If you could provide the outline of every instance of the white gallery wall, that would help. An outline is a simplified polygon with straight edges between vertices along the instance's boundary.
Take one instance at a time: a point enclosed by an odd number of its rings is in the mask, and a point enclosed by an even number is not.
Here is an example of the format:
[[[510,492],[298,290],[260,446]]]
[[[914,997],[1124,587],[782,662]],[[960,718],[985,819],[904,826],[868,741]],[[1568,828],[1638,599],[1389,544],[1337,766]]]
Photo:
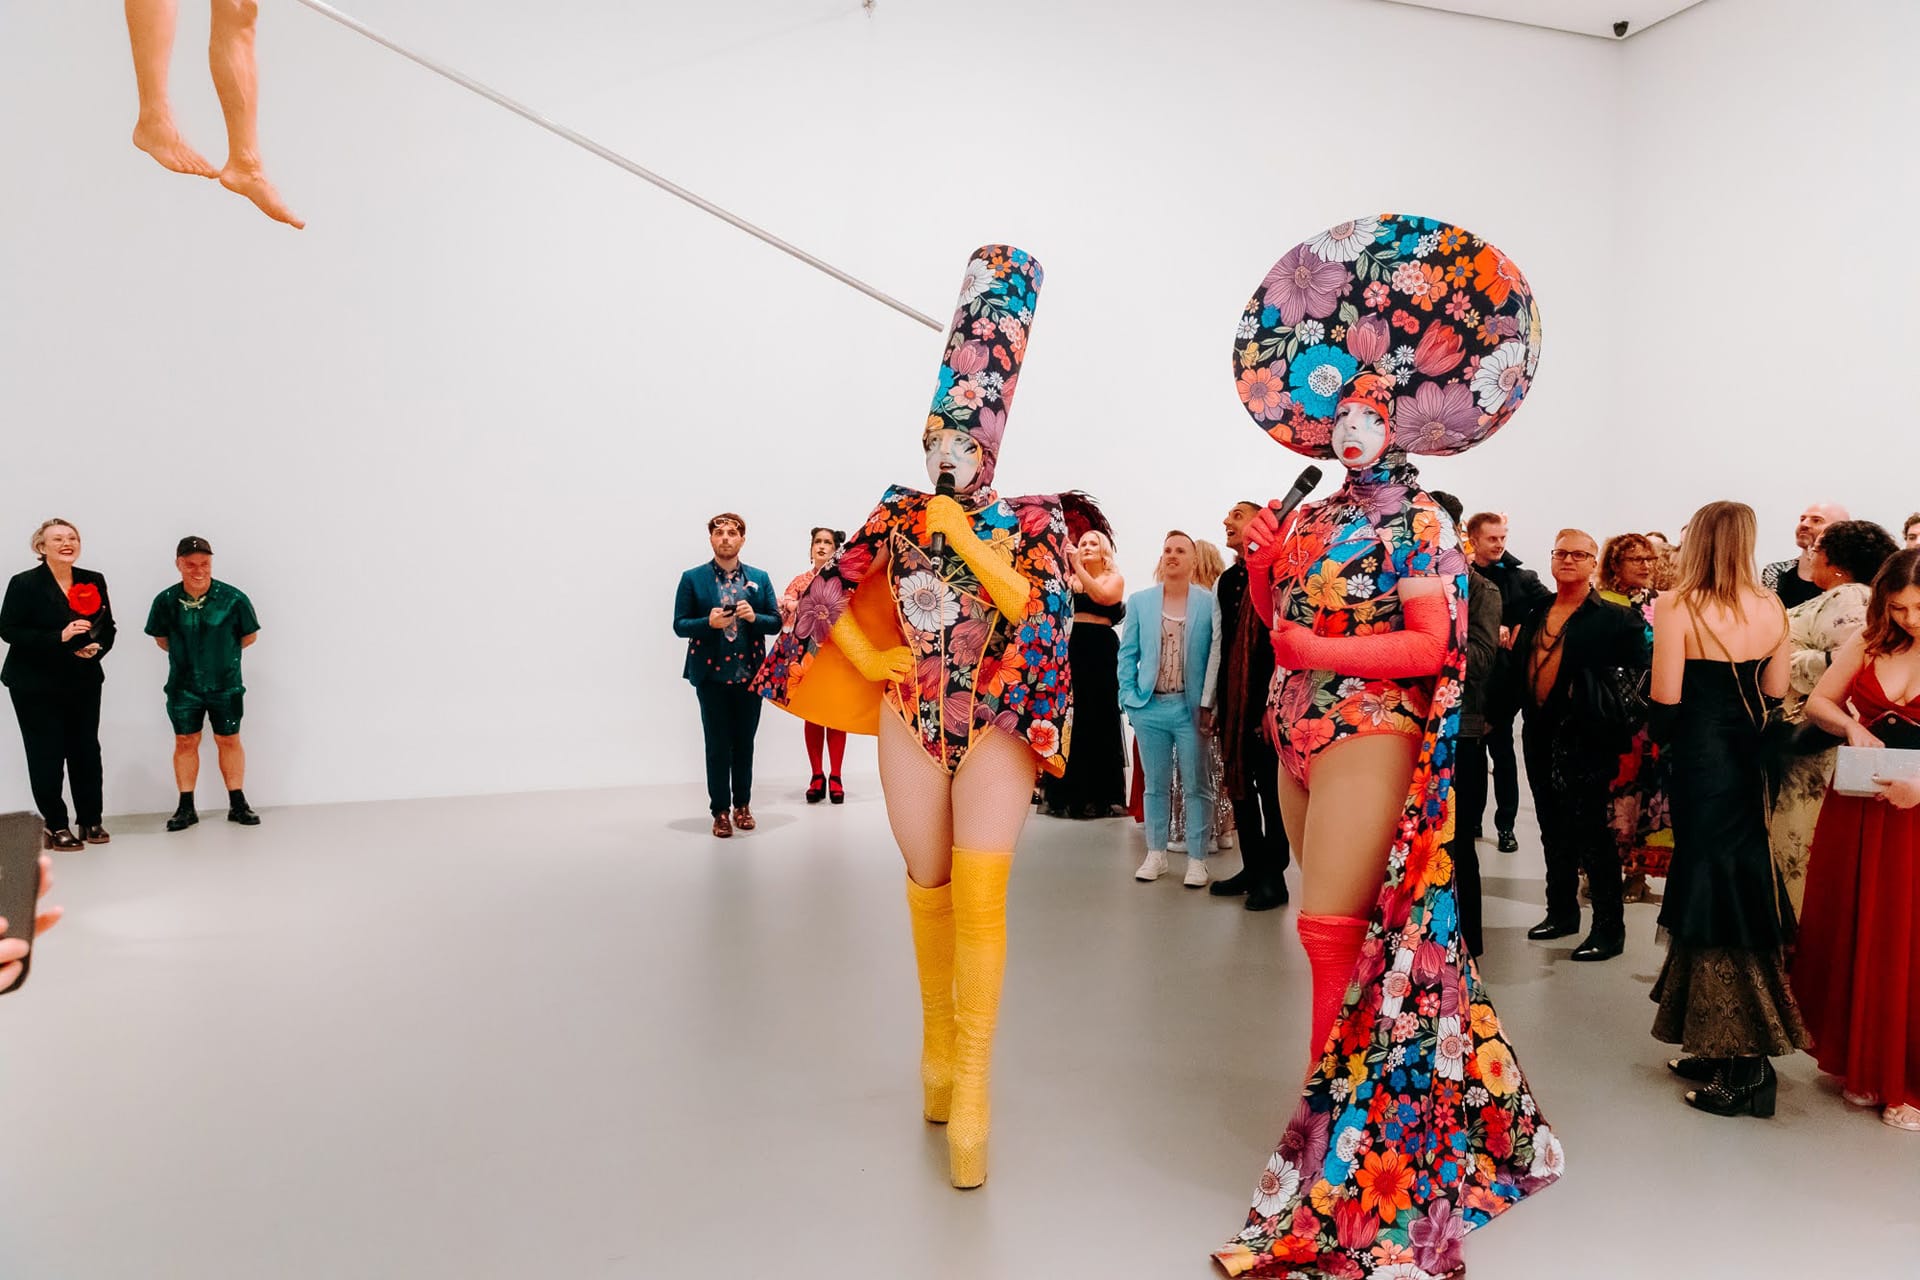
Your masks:
[[[211,184],[164,172],[128,145],[135,95],[118,5],[6,0],[0,18],[0,569],[26,568],[25,536],[51,513],[79,523],[128,633],[109,661],[105,737],[110,810],[157,810],[171,803],[161,655],[134,632],[183,532],[213,540],[218,574],[252,592],[267,630],[248,659],[252,797],[267,804],[694,780],[700,774],[697,720],[668,618],[678,572],[705,557],[704,518],[725,507],[749,517],[748,557],[782,583],[801,567],[808,526],[857,524],[889,482],[912,481],[941,338],[288,0],[265,0],[261,22],[262,130],[269,171],[310,228],[292,233]],[[1538,555],[1552,526],[1677,526],[1700,500],[1737,494],[1783,530],[1811,488],[1892,520],[1920,502],[1920,486],[1862,458],[1913,449],[1896,382],[1913,349],[1897,210],[1910,209],[1914,102],[1895,98],[1894,55],[1919,47],[1903,0],[1847,0],[1810,12],[1777,0],[1711,0],[1621,45],[1365,0],[1106,3],[769,0],[668,5],[607,0],[338,0],[357,17],[522,99],[942,319],[972,246],[1007,239],[1039,255],[1048,275],[1000,473],[1009,492],[1085,487],[1108,504],[1136,582],[1168,526],[1209,532],[1232,499],[1280,492],[1300,463],[1256,432],[1234,398],[1227,356],[1240,305],[1276,256],[1316,228],[1357,213],[1406,208],[1453,219],[1492,238],[1530,274],[1547,324],[1543,369],[1526,413],[1483,450],[1427,467],[1429,482],[1514,514],[1519,552]],[[172,81],[182,129],[219,162],[220,116],[204,71],[205,7],[186,3]],[[797,726],[770,712],[760,773],[770,787],[800,775]],[[1874,392],[1845,449],[1815,444],[1862,374]],[[22,766],[0,768],[0,805],[26,803]]]

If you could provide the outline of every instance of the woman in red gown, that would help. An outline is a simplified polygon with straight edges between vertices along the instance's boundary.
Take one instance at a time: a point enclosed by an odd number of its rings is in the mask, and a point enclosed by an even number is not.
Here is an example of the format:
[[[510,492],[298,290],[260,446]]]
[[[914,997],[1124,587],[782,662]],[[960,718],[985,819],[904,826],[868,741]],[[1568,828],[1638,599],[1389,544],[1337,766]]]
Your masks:
[[[1901,770],[1875,779],[1881,790],[1874,796],[1841,795],[1829,789],[1817,826],[1809,862],[1800,939],[1792,980],[1821,1068],[1840,1079],[1849,1102],[1882,1106],[1886,1124],[1920,1132],[1920,773]],[[1809,719],[1856,747],[1920,748],[1920,548],[1894,555],[1875,578],[1865,631],[1841,649],[1806,705]]]

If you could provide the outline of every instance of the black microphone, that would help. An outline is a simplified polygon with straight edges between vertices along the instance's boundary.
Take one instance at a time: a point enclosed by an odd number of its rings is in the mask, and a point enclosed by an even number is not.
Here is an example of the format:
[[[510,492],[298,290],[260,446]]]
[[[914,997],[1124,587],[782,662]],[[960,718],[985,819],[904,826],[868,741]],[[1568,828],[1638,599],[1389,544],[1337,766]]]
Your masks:
[[[946,550],[946,540],[944,534],[934,533],[930,541],[929,548],[930,557],[937,568],[943,563]],[[935,490],[936,496],[953,497],[955,492],[953,473],[949,471],[942,471],[938,477]],[[1318,482],[1318,473],[1316,469],[1314,480]]]
[[[1307,465],[1299,475],[1293,485],[1280,501],[1280,505],[1275,510],[1276,520],[1283,523],[1323,478],[1321,469],[1314,465]]]

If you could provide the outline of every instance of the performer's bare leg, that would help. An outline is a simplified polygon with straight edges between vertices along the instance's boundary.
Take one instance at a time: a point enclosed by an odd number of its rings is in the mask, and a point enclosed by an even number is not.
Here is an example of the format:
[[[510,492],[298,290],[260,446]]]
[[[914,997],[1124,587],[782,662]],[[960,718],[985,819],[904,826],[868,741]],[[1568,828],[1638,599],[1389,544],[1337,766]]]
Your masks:
[[[182,139],[173,121],[168,93],[170,60],[175,34],[177,0],[125,0],[124,8],[135,69],[140,109],[132,137],[133,144],[171,171],[213,179],[217,172],[209,162]]]
[[[264,174],[257,138],[258,81],[254,47],[258,0],[213,0],[209,63],[228,129],[229,151],[226,163],[218,175],[221,185],[244,196],[270,217],[299,229],[305,225],[284,203]]]
[[[951,803],[952,778],[927,754],[915,735],[889,707],[881,708],[877,755],[888,819],[906,865],[909,878],[927,889],[946,885],[951,877],[953,839]]]
[[[1369,735],[1337,741],[1312,762],[1309,796],[1302,827],[1302,914],[1367,919],[1382,887],[1396,829],[1401,819],[1420,742],[1404,735]],[[1284,811],[1291,779],[1286,778],[1281,792]]]

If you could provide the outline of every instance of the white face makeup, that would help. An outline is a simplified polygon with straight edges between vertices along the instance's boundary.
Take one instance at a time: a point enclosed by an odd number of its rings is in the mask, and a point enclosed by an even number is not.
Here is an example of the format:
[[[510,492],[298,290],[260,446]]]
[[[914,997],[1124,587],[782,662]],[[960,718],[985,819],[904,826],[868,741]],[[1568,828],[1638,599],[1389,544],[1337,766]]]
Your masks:
[[[965,432],[947,428],[926,433],[923,441],[928,475],[937,490],[942,473],[951,473],[954,491],[966,492],[974,486],[980,475],[983,456],[979,444]]]
[[[1387,452],[1390,436],[1389,427],[1376,411],[1354,403],[1349,403],[1341,408],[1334,421],[1330,443],[1337,460],[1350,470],[1365,469],[1378,461]]]

